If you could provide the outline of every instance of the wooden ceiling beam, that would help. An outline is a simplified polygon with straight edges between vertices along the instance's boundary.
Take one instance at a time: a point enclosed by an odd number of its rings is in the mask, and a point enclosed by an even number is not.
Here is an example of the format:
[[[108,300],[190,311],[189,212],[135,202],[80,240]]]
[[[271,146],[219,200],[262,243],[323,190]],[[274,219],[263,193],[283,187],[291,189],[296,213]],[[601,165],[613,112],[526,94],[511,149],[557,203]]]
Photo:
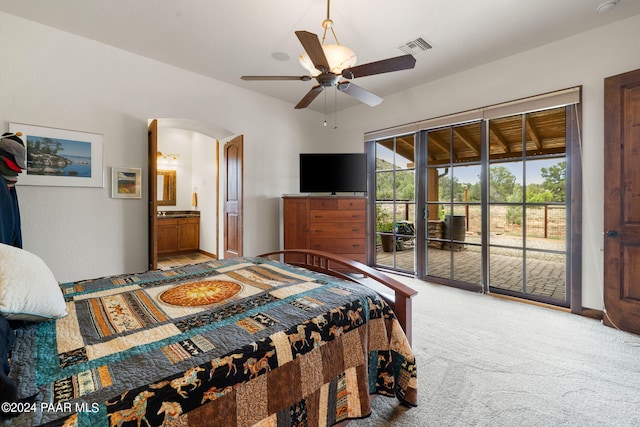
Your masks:
[[[491,121],[489,124],[489,129],[491,134],[497,141],[505,153],[510,153],[510,148],[509,144],[506,140],[496,128],[495,124]]]
[[[396,138],[396,150],[397,154],[413,162],[415,161],[415,146],[413,134],[409,137],[402,137]]]
[[[461,141],[477,155],[480,155],[480,152],[479,143],[475,143],[463,133],[460,129],[454,127],[453,131],[454,135],[458,137]]]
[[[449,156],[449,144],[442,141],[441,138],[436,135],[430,133],[428,142],[429,152],[432,152],[431,148],[434,147]],[[430,154],[433,159],[435,159],[438,157],[436,155],[432,155]]]
[[[527,133],[532,139],[537,149],[542,149],[543,145],[534,124],[529,115],[526,116]]]

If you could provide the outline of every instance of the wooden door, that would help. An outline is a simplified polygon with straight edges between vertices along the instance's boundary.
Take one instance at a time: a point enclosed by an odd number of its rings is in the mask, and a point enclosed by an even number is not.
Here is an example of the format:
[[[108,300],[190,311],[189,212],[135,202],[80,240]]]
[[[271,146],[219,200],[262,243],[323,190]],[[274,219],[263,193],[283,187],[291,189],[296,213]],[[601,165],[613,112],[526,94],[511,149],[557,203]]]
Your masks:
[[[605,78],[605,123],[604,174],[605,185],[604,208],[604,295],[605,309],[604,324],[640,335],[640,252],[640,166],[640,95],[640,70]]]
[[[243,136],[241,135],[227,142],[224,146],[224,158],[226,174],[224,197],[224,258],[231,258],[243,255]]]
[[[157,203],[157,150],[158,128],[157,120],[153,119],[149,125],[148,136],[148,189],[148,237],[149,241],[148,246],[149,269],[153,270],[157,268],[158,256],[156,235]]]

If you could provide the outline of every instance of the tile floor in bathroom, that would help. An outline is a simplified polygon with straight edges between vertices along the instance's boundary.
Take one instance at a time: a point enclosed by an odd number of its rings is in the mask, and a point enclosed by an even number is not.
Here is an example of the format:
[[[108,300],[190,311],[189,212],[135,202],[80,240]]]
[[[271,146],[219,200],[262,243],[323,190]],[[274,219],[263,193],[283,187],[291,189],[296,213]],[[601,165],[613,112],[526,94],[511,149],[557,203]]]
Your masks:
[[[191,264],[195,264],[210,261],[216,259],[207,255],[197,252],[192,253],[182,254],[177,255],[167,256],[159,256],[158,261],[157,268],[163,270],[169,269],[175,267],[183,265]]]

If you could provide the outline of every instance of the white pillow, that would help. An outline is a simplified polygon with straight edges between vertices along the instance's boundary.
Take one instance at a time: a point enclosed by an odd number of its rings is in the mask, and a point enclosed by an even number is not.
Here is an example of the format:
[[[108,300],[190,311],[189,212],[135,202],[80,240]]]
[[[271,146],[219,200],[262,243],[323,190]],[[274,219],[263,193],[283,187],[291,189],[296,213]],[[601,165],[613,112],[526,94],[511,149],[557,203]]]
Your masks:
[[[0,243],[0,314],[11,320],[43,321],[60,318],[67,315],[66,306],[61,289],[53,274],[43,260],[28,251]]]

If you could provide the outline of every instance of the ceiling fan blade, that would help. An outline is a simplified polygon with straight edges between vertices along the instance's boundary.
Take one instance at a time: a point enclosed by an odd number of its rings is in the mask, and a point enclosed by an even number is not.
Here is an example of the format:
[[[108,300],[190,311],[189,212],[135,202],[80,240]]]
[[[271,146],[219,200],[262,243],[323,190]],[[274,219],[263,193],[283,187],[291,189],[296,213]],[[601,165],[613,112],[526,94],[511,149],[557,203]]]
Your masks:
[[[323,90],[323,86],[319,85],[316,85],[303,97],[295,107],[295,109],[302,109],[307,107],[319,94]]]
[[[343,70],[342,76],[349,79],[378,74],[414,68],[416,61],[414,57],[410,54],[405,55],[360,65]]]
[[[383,100],[382,98],[352,83],[347,81],[343,81],[337,84],[337,89],[349,95],[370,106],[376,106],[380,104]]]
[[[296,31],[295,33],[309,57],[314,65],[321,73],[328,72],[330,68],[322,46],[316,34],[305,31]]]
[[[241,79],[247,81],[268,81],[289,80],[297,80],[306,81],[311,80],[311,76],[242,76]]]

